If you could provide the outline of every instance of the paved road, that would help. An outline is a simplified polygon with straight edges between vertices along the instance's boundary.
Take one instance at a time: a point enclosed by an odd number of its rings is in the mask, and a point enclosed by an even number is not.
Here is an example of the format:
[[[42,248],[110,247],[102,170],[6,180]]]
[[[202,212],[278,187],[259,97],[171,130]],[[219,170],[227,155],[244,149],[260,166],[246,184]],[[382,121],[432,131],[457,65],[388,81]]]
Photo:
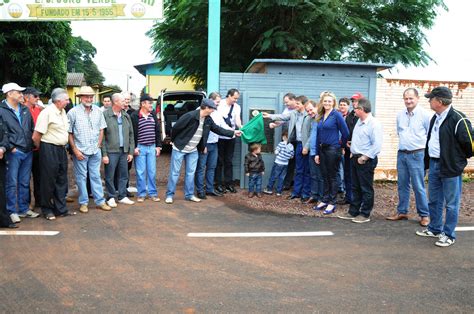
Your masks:
[[[59,230],[60,234],[52,237],[38,236],[0,236],[0,312],[158,312],[326,312],[474,312],[474,232],[458,232],[458,243],[449,248],[435,248],[433,239],[425,239],[413,235],[418,226],[415,221],[391,223],[381,220],[361,225],[335,219],[274,215],[226,205],[219,200],[210,200],[197,204],[178,200],[172,205],[147,201],[141,206],[118,208],[109,213],[96,210],[51,222],[44,220],[26,220],[21,223],[21,230]],[[305,231],[332,231],[335,236],[325,237],[269,238],[189,238],[188,232],[266,232]]]

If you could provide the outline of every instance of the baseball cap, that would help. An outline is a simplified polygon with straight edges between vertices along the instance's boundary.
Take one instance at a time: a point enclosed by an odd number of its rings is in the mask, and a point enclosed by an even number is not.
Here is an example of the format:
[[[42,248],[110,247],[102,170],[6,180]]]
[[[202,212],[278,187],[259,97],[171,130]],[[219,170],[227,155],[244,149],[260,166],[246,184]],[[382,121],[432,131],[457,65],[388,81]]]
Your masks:
[[[356,93],[351,96],[351,100],[358,100],[364,98],[362,94],[358,92]]]
[[[5,94],[9,92],[14,90],[18,91],[22,91],[26,89],[25,88],[18,85],[19,84],[13,83],[7,83],[2,86],[2,92]]]
[[[207,98],[202,100],[201,106],[205,106],[213,109],[217,109],[217,107],[213,100],[209,99],[208,100]]]
[[[31,95],[38,96],[43,93],[40,92],[40,91],[33,87],[26,87],[24,91],[23,92],[24,95]]]
[[[436,97],[451,99],[452,99],[452,93],[450,89],[446,87],[442,86],[441,86],[433,89],[430,93],[426,93],[425,96],[427,98],[431,98],[429,99]]]
[[[153,102],[155,100],[148,94],[143,94],[140,98],[140,103],[144,101],[149,101]]]

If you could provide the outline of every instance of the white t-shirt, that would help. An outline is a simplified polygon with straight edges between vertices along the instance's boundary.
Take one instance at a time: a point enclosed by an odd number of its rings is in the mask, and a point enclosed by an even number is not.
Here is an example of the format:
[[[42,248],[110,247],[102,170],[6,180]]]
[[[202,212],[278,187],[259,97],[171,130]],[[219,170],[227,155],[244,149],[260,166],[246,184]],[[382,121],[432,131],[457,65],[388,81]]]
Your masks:
[[[227,104],[226,99],[222,99],[218,107],[217,111],[223,118],[227,117],[230,111],[231,107]],[[241,108],[239,104],[235,103],[232,111],[231,118],[231,124],[233,129],[236,129],[236,117],[240,117],[241,113]],[[231,137],[219,136],[219,138],[226,139],[231,139]]]

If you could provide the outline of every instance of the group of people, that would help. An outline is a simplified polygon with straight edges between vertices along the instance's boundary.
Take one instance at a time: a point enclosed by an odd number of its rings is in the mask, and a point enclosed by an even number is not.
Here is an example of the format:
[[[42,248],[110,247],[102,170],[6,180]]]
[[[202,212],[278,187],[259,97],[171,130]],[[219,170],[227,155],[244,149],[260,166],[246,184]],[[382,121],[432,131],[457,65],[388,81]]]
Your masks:
[[[1,88],[5,97],[0,106],[0,226],[15,228],[22,218],[40,216],[32,208],[39,206],[44,217],[49,220],[75,214],[66,207],[68,151],[72,158],[80,212],[87,213],[90,194],[97,208],[108,211],[120,204],[133,205],[128,190],[131,164],[135,164],[137,188],[136,202],[144,202],[147,197],[156,202],[160,201],[156,185],[156,158],[162,152],[160,119],[153,107],[153,98],[146,93],[141,96],[138,111],[130,107],[130,93],[116,93],[103,99],[104,107],[93,106],[95,91],[84,85],[77,94],[81,102],[65,113],[70,100],[66,90],[58,87],[51,92],[51,104],[42,109],[37,105],[40,92],[34,88],[24,88],[15,83],[7,83]],[[374,203],[374,172],[382,146],[383,126],[373,115],[370,101],[358,93],[338,101],[334,93],[324,91],[316,101],[289,93],[284,96],[285,110],[282,114],[262,114],[264,118],[271,119],[270,128],[283,127],[282,140],[275,149],[275,160],[267,186],[262,190],[262,178],[265,168],[259,143],[251,143],[243,165],[249,180],[248,197],[261,197],[262,193],[282,195],[285,183],[293,181],[293,188],[288,198],[315,204],[313,209],[328,214],[336,213],[340,177],[346,192],[342,204],[350,204],[348,211],[338,214],[339,218],[359,223],[369,222]],[[415,193],[417,210],[423,230],[416,232],[421,236],[438,238],[437,246],[449,246],[455,242],[455,229],[459,209],[463,169],[472,153],[471,125],[464,114],[451,107],[452,93],[447,87],[437,87],[426,95],[435,114],[431,115],[418,105],[418,90],[409,87],[403,94],[405,108],[397,115],[397,130],[400,140],[397,163],[399,202],[396,215],[387,217],[390,221],[407,219],[411,185]],[[238,89],[230,89],[224,99],[215,92],[201,102],[200,107],[183,115],[173,126],[171,134],[172,149],[165,203],[173,203],[182,162],[185,161],[184,196],[187,201],[198,202],[210,196],[222,196],[225,192],[234,193],[232,163],[236,138],[242,135],[241,109],[237,102],[240,96]],[[429,166],[428,198],[424,186],[425,166]],[[30,178],[32,173],[35,204],[31,207]],[[105,193],[99,171],[104,163]],[[446,220],[443,225],[443,207],[446,207]]]

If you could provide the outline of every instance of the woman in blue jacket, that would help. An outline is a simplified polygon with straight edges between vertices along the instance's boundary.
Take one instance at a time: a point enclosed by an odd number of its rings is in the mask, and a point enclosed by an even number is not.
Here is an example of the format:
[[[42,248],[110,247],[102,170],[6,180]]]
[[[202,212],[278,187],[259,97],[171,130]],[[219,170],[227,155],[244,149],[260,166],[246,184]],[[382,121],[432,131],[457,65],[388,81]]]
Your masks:
[[[324,191],[322,201],[313,209],[317,210],[324,210],[324,214],[332,214],[336,209],[337,182],[336,178],[339,165],[342,155],[342,148],[345,147],[349,132],[348,128],[340,112],[335,109],[337,102],[336,96],[330,92],[324,92],[321,95],[317,119],[318,123],[317,127],[316,150],[315,162],[320,165],[323,181]]]

